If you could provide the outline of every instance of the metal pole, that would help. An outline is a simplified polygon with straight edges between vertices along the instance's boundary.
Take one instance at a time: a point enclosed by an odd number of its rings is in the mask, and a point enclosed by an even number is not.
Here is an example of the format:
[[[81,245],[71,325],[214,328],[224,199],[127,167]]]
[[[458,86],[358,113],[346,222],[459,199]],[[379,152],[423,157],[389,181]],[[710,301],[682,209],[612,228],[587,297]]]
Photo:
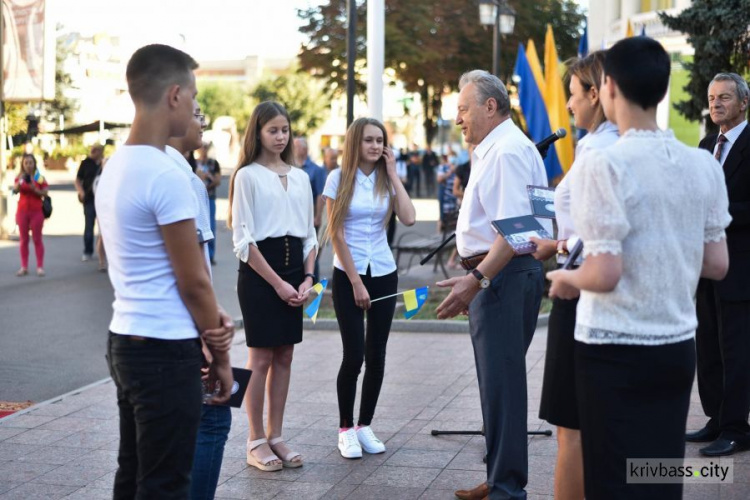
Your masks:
[[[493,69],[492,71],[494,75],[500,77],[500,16],[501,4],[500,2],[496,2],[495,14],[496,12],[493,34]]]
[[[383,83],[385,42],[384,38],[385,22],[385,0],[368,0],[367,19],[367,59],[368,77],[367,92],[369,116],[378,120],[383,121]]]
[[[4,190],[4,181],[6,165],[5,152],[6,135],[4,102],[4,86],[5,82],[3,76],[4,72],[3,69],[4,67],[2,42],[4,34],[2,28],[3,24],[2,19],[3,10],[0,4],[0,238],[5,237],[5,219],[7,212],[7,207],[6,194]]]
[[[348,0],[347,52],[347,70],[346,83],[347,105],[347,115],[346,120],[348,129],[354,119],[355,74],[356,52],[356,29],[357,19],[356,0]]]

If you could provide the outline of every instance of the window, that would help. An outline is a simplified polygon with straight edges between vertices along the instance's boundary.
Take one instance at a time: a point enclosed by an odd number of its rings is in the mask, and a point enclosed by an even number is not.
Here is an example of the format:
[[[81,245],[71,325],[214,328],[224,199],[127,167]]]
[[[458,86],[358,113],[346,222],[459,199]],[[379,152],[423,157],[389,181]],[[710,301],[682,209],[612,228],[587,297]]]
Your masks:
[[[663,10],[670,9],[674,7],[674,0],[640,0],[640,12],[649,12],[659,10]]]

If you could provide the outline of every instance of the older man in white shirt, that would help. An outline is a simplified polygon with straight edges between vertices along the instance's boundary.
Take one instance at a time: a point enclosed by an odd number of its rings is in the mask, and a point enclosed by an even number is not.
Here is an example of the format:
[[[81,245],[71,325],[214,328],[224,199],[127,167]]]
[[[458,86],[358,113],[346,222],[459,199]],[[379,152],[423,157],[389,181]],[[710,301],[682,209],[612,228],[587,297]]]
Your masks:
[[[525,353],[533,337],[543,290],[542,264],[529,255],[516,256],[504,238],[497,235],[491,226],[491,221],[531,214],[526,185],[547,185],[544,164],[535,146],[510,119],[510,105],[506,88],[498,78],[483,70],[474,70],[461,76],[457,119],[467,143],[476,145],[472,158],[472,170],[461,207],[456,230],[458,251],[462,258],[462,266],[469,272],[466,276],[439,282],[439,286],[452,287],[451,293],[438,308],[438,317],[443,319],[468,311],[478,377],[487,449],[487,483],[470,490],[458,490],[455,495],[463,499],[489,499],[526,498],[525,488],[528,472],[527,441],[527,407]]]

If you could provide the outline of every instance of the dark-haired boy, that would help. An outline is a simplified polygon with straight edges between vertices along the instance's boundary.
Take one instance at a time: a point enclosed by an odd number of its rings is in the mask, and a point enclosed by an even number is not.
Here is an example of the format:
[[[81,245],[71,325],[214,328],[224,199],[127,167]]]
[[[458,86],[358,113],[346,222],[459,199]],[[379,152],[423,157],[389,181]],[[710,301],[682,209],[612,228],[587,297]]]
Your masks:
[[[110,159],[98,185],[96,207],[109,261],[109,274],[115,294],[107,354],[111,375],[116,385],[120,420],[120,444],[113,498],[187,498],[197,430],[201,412],[202,388],[200,374],[202,357],[198,331],[202,332],[213,356],[209,383],[219,382],[219,392],[214,399],[217,403],[225,402],[230,395],[232,380],[228,357],[229,342],[221,340],[225,330],[199,246],[195,244],[197,205],[187,177],[164,151],[168,138],[183,136],[194,117],[196,89],[193,70],[198,66],[190,56],[174,48],[162,45],[150,45],[137,50],[129,61],[126,74],[130,94],[136,110],[128,141]]]

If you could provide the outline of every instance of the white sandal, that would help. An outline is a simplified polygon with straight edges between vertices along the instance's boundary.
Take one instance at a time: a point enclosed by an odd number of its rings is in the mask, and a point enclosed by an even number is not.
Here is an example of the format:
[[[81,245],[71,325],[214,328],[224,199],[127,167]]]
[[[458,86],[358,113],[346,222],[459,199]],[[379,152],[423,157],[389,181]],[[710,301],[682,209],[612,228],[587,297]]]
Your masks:
[[[265,471],[278,471],[282,469],[283,465],[282,463],[276,464],[271,464],[270,462],[281,460],[273,453],[259,460],[252,454],[252,451],[263,444],[267,443],[267,438],[261,438],[256,440],[247,442],[246,460],[248,465],[255,467],[260,470]]]
[[[303,466],[302,456],[299,452],[290,451],[287,455],[282,457],[278,455],[282,461],[283,467],[292,468],[297,468]],[[276,445],[283,442],[283,437],[279,436],[270,440],[269,445],[274,453],[277,452],[272,448]],[[299,457],[301,459],[295,462],[294,459]]]

